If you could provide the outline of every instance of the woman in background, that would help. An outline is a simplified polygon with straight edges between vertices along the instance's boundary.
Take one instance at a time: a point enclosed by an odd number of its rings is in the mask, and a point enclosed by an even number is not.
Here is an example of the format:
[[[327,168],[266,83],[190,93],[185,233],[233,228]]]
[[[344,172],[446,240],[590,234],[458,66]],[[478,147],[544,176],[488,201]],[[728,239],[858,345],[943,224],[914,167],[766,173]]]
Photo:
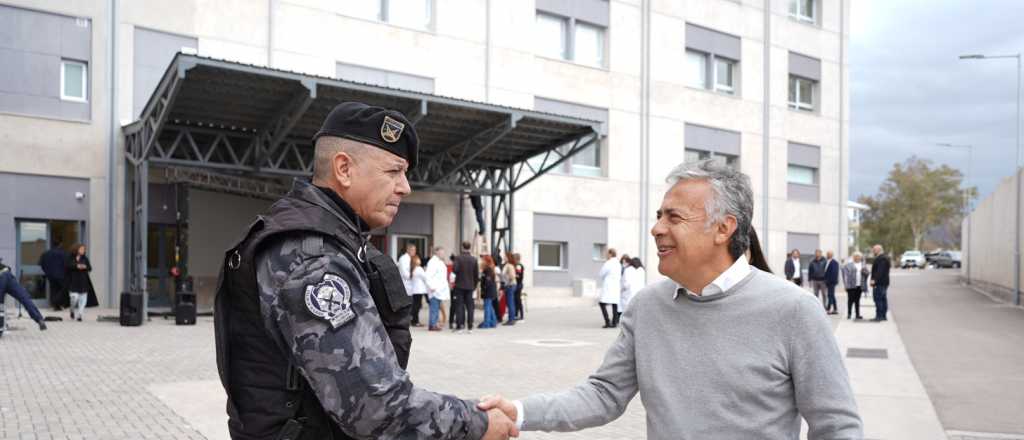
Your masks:
[[[68,288],[70,296],[70,311],[72,320],[82,321],[84,313],[85,307],[92,307],[98,304],[89,274],[92,269],[91,264],[86,254],[86,246],[82,244],[78,244],[73,247],[73,252],[68,269],[69,274],[68,279]]]
[[[495,328],[497,324],[497,319],[495,309],[495,302],[498,298],[497,279],[494,262],[492,258],[487,254],[482,257],[482,275],[480,279],[481,297],[484,303],[484,319],[482,324],[477,328]]]
[[[426,298],[429,294],[429,290],[427,286],[426,272],[422,266],[421,258],[417,255],[413,255],[410,259],[410,266],[409,293],[418,304],[421,298]],[[420,326],[418,308],[413,316],[414,326]]]
[[[634,257],[627,260],[629,265],[625,270],[623,276],[623,289],[619,310],[620,314],[626,312],[629,303],[642,288],[645,287],[645,272],[641,261],[638,257]],[[618,319],[615,320],[617,325]]]

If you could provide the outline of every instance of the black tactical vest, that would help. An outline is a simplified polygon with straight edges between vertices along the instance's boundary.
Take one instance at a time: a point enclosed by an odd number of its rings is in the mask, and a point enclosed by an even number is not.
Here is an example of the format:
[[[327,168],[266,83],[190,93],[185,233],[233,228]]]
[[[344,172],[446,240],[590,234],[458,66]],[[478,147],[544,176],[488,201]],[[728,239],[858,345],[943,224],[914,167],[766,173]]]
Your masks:
[[[368,244],[356,228],[329,199],[308,183],[297,182],[291,192],[271,206],[269,212],[255,221],[240,242],[226,252],[219,279],[215,303],[215,325],[218,371],[228,396],[229,431],[234,440],[272,439],[276,440],[349,439],[330,419],[296,367],[289,363],[290,355],[265,328],[260,308],[255,262],[257,252],[268,239],[294,237],[296,241],[315,233],[332,247],[341,249],[367,279],[371,295],[403,369],[407,366],[411,337],[409,332],[411,300],[405,291],[398,269],[390,258]]]

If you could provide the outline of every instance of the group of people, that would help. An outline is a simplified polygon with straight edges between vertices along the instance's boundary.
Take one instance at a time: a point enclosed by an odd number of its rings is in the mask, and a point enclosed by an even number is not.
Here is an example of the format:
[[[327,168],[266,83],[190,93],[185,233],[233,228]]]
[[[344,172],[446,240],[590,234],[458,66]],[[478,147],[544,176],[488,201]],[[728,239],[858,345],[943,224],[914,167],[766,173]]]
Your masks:
[[[872,246],[873,261],[869,266],[865,261],[862,253],[856,252],[843,264],[834,259],[834,253],[830,250],[823,255],[821,249],[815,250],[815,256],[808,265],[807,276],[812,293],[821,300],[825,311],[831,315],[839,314],[835,294],[835,290],[841,279],[847,294],[847,319],[861,320],[860,303],[862,295],[870,289],[876,308],[876,315],[871,321],[878,322],[886,321],[887,309],[887,294],[891,261],[881,245]],[[803,286],[803,276],[799,250],[793,249],[786,261],[784,268],[786,279],[799,286]]]
[[[63,248],[61,242],[55,241],[52,246],[39,257],[38,265],[43,269],[45,282],[49,283],[50,301],[53,311],[60,311],[64,308],[69,308],[71,320],[83,321],[85,307],[95,307],[98,303],[89,273],[93,269],[86,253],[86,246],[78,243],[72,247],[73,252],[69,255]],[[5,296],[9,295],[19,302],[37,324],[40,330],[47,330],[44,318],[28,292],[21,284],[10,267],[0,263],[0,305]],[[40,290],[46,288],[45,283],[39,286]]]
[[[607,259],[600,269],[599,276],[601,287],[601,291],[598,301],[604,321],[604,328],[615,328],[619,326],[620,317],[626,310],[630,301],[646,284],[646,275],[641,259],[624,254],[618,258],[616,249],[610,248],[607,252]],[[607,313],[609,307],[612,314]]]
[[[475,318],[476,298],[482,299],[484,318],[476,328],[481,329],[494,328],[500,323],[507,326],[514,325],[526,317],[522,301],[524,270],[519,253],[507,253],[504,258],[489,255],[475,256],[471,253],[472,244],[468,241],[461,243],[461,254],[450,256],[446,262],[447,250],[441,246],[434,247],[433,252],[425,267],[415,245],[409,244],[397,262],[407,294],[412,297],[411,322],[412,327],[421,327],[420,314],[424,300],[428,303],[428,331],[442,331],[446,321],[450,330],[460,333],[471,332],[476,324]]]

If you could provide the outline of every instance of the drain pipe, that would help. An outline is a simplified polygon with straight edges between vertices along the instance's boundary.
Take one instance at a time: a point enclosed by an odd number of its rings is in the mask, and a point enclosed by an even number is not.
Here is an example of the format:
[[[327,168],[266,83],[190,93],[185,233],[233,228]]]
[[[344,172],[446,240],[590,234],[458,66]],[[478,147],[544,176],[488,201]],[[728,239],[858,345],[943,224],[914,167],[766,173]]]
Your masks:
[[[839,61],[840,70],[839,85],[839,140],[838,144],[839,150],[838,159],[839,157],[838,206],[839,211],[837,237],[837,254],[841,256],[847,254],[848,246],[843,239],[844,223],[848,221],[847,208],[846,209],[848,196],[844,192],[844,178],[848,179],[845,173],[844,150],[844,143],[845,89],[845,57],[846,27],[845,23],[846,17],[846,0],[840,0],[840,31],[839,50],[840,54]]]
[[[771,256],[769,249],[770,238],[769,219],[770,197],[770,181],[769,177],[770,165],[770,120],[771,100],[770,87],[771,81],[765,79],[763,94],[763,128],[762,191],[763,195],[762,208],[762,232],[760,238],[762,249],[765,255]],[[763,77],[770,80],[770,52],[771,48],[770,37],[771,11],[770,4],[766,3],[764,10],[764,31],[763,44],[764,56]]]
[[[640,193],[639,214],[639,254],[646,260],[648,256],[648,226],[647,222],[649,208],[650,174],[649,164],[650,160],[649,141],[650,95],[650,17],[651,11],[650,0],[643,0],[641,4],[641,57],[641,109],[640,113],[641,127]]]
[[[118,25],[117,4],[118,0],[110,0],[109,8],[110,34],[108,45],[109,69],[108,78],[109,84],[109,105],[108,154],[106,178],[107,182],[107,192],[106,196],[107,206],[107,262],[106,266],[107,298],[108,307],[116,304],[116,283],[115,279],[116,257],[115,223],[116,219],[116,190],[117,166],[116,162],[118,146],[117,137],[119,129],[118,125],[117,84],[117,29]]]

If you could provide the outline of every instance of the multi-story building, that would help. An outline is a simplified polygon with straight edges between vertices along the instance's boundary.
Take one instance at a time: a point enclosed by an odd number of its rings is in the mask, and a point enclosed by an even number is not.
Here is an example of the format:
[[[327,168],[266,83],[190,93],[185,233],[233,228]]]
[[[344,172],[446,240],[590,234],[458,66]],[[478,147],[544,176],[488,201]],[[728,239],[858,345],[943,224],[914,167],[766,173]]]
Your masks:
[[[168,270],[186,257],[201,293],[210,289],[226,247],[267,201],[238,191],[217,191],[195,184],[182,199],[172,166],[149,169],[147,203],[137,205],[128,187],[134,165],[125,160],[125,129],[163,98],[154,94],[177,52],[244,65],[255,74],[288,71],[321,81],[331,78],[490,105],[560,115],[593,122],[601,140],[520,190],[515,195],[512,249],[522,254],[531,295],[565,294],[574,280],[593,279],[609,246],[652,263],[656,258],[649,234],[670,168],[684,161],[711,157],[739,168],[752,179],[756,202],[754,223],[771,262],[779,271],[787,250],[795,248],[808,256],[816,247],[845,253],[848,152],[847,44],[850,1],[840,0],[545,0],[523,1],[467,0],[266,0],[262,1],[0,0],[0,183],[0,254],[42,298],[46,294],[36,286],[38,254],[55,241],[87,243],[94,266],[93,279],[103,303],[112,305],[118,292],[127,288],[131,256],[143,248],[149,294],[169,291]],[[405,242],[454,248],[459,237],[471,236],[477,228],[468,199],[452,192],[415,192],[401,210],[399,225],[381,233],[377,243],[392,253]],[[131,239],[131,217],[138,206],[146,207],[148,221],[140,248]],[[176,222],[183,211],[190,217],[187,239]]]

